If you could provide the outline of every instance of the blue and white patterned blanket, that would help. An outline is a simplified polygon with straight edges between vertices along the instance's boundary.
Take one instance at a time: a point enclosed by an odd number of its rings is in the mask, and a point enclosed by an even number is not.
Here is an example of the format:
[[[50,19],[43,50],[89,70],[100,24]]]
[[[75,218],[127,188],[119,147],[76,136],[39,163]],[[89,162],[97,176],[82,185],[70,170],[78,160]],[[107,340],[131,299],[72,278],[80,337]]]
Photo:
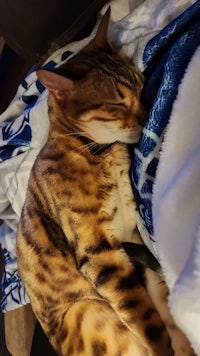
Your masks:
[[[143,100],[149,112],[147,123],[135,152],[133,164],[132,177],[134,184],[134,190],[137,201],[140,222],[147,232],[147,238],[150,238],[154,252],[156,249],[152,216],[152,202],[153,186],[160,154],[160,150],[165,131],[167,127],[171,114],[172,108],[178,93],[179,84],[181,83],[187,67],[193,55],[200,43],[200,2],[198,1],[192,6],[171,22],[156,36],[149,41],[145,47],[142,59],[144,67],[145,85],[143,95]]]
[[[173,1],[155,0],[146,0],[141,5],[122,20],[111,26],[110,35],[116,43],[122,47],[130,57],[134,59],[139,66],[144,72],[146,80],[143,95],[143,99],[149,110],[148,120],[133,156],[131,174],[133,186],[138,208],[138,226],[145,242],[155,255],[159,255],[162,263],[164,253],[162,249],[158,218],[159,200],[154,199],[154,191],[152,187],[156,186],[157,168],[162,158],[160,152],[169,124],[175,103],[179,97],[179,88],[189,64],[200,43],[200,0],[196,1],[182,0]],[[25,195],[28,177],[35,158],[46,141],[48,129],[47,100],[47,93],[36,77],[34,69],[22,83],[13,101],[6,111],[0,117],[0,219],[4,221],[0,228],[0,241],[4,250],[5,266],[5,271],[3,279],[3,288],[4,294],[1,304],[4,311],[16,308],[20,305],[28,303],[28,299],[18,275],[16,260],[15,244],[17,226]],[[57,51],[44,66],[52,68],[67,60],[74,53],[87,43],[89,39],[85,39],[78,43],[73,43]],[[164,263],[166,278],[170,286],[170,278],[168,278],[166,263]],[[155,206],[152,220],[152,201],[155,201]],[[181,137],[177,131],[177,140],[181,142]],[[195,345],[200,354],[200,345]],[[176,157],[176,145],[173,153]]]

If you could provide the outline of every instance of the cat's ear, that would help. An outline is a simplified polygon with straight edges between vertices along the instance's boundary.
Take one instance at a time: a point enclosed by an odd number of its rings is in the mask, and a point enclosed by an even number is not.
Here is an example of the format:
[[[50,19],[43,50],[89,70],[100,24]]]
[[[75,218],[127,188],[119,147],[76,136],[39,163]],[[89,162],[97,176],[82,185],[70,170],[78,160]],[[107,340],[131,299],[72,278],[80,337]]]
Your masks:
[[[62,100],[66,94],[66,92],[69,92],[73,90],[74,86],[74,82],[70,79],[62,76],[58,74],[47,70],[41,69],[40,69],[36,71],[38,78],[43,85],[50,91],[57,100]]]
[[[109,6],[106,12],[103,16],[99,25],[94,39],[94,43],[99,46],[102,47],[106,47],[104,46],[108,45],[108,29],[110,18],[111,10],[110,6]]]

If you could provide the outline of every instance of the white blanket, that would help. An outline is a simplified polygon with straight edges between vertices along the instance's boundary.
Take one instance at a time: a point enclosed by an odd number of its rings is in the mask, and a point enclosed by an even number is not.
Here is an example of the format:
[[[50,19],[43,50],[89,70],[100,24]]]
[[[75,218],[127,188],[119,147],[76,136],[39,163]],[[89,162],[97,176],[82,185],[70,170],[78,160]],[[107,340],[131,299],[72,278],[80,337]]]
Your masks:
[[[174,104],[164,141],[154,187],[153,200],[153,216],[155,233],[160,260],[171,292],[170,299],[170,304],[174,315],[179,324],[191,340],[198,355],[200,354],[200,112],[199,108],[200,92],[200,46],[191,60],[179,89],[178,96]]]

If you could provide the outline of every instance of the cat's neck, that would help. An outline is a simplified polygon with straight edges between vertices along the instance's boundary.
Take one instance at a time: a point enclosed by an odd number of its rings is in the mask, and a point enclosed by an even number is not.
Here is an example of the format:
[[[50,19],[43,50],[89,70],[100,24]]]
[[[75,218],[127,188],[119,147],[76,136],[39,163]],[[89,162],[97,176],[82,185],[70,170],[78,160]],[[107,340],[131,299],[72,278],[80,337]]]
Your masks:
[[[106,151],[113,146],[114,143],[102,144],[97,143],[94,141],[79,133],[76,136],[76,133],[71,131],[70,130],[66,125],[66,121],[64,119],[65,124],[63,124],[62,120],[62,116],[61,114],[58,118],[55,114],[56,120],[50,120],[49,140],[57,140],[58,143],[63,137],[64,141],[66,139],[71,141],[71,144],[73,140],[74,141],[76,146],[78,145],[78,141],[80,142],[81,146],[85,145],[85,148],[89,150],[91,154],[97,156],[102,154]]]
[[[79,135],[78,138],[83,144],[89,148],[90,152],[94,155],[100,155],[104,153],[104,152],[108,150],[112,147],[114,143],[105,144],[101,144],[97,143],[92,140],[88,138],[83,135]]]
[[[64,147],[66,146],[72,150],[79,152],[84,152],[86,153],[87,151],[94,156],[99,156],[108,151],[113,147],[116,143],[101,144],[97,143],[83,135],[74,133],[66,130],[67,131],[55,130],[55,126],[54,129],[49,131],[48,143],[52,144],[58,148],[60,146]]]

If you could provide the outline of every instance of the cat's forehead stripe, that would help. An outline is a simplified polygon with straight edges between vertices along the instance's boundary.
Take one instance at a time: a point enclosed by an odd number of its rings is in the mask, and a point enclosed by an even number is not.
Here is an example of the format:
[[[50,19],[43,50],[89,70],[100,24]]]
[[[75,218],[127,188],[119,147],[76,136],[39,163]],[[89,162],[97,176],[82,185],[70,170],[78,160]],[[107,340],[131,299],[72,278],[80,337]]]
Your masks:
[[[74,59],[78,64],[84,68],[88,68],[88,70],[98,70],[128,88],[132,91],[138,90],[138,83],[140,87],[141,78],[137,70],[131,62],[130,63],[119,56],[114,55],[116,54],[100,51],[102,52],[91,52],[90,56],[88,55],[80,54]]]
[[[112,78],[114,78],[117,82],[131,90],[131,91],[135,89],[136,85],[135,86],[135,82],[134,80],[130,81],[130,78],[126,78],[125,76],[121,76],[117,75],[110,70],[110,72],[107,68],[101,67],[101,71]]]
[[[138,79],[136,76],[133,72],[133,68],[132,68],[127,64],[119,58],[109,55],[105,55],[105,61],[101,61],[98,66],[100,70],[106,74],[112,77],[117,81],[131,90],[134,90],[137,86]]]

